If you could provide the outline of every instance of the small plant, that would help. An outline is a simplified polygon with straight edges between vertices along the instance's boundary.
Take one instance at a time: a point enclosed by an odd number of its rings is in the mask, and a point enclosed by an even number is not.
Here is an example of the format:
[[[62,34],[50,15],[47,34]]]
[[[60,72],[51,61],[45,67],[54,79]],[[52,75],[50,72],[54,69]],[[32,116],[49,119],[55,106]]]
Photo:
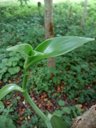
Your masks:
[[[66,124],[65,123],[62,118],[55,114],[51,115],[53,114],[48,113],[48,115],[46,115],[39,109],[30,96],[28,92],[29,89],[27,87],[28,78],[29,74],[29,70],[32,65],[35,64],[43,59],[53,57],[59,56],[63,54],[65,54],[77,48],[90,41],[91,41],[95,40],[93,38],[89,38],[74,36],[67,36],[63,37],[59,37],[53,38],[46,40],[40,44],[33,50],[32,46],[28,44],[23,44],[17,45],[7,49],[9,51],[16,51],[23,55],[25,60],[24,67],[24,76],[22,84],[22,87],[19,86],[15,84],[10,84],[3,87],[0,91],[0,100],[5,96],[12,91],[20,91],[23,95],[25,99],[30,105],[34,110],[38,116],[40,116],[45,123],[48,128],[67,128]],[[60,104],[62,104],[61,101]]]
[[[12,111],[9,106],[6,110],[4,107],[4,105],[0,100],[0,128],[16,128],[14,124],[12,119],[10,118],[9,113]]]
[[[10,52],[10,53],[4,56],[2,60],[0,57],[1,62],[0,65],[0,80],[3,80],[5,83],[10,77],[11,76],[16,74],[22,69],[20,68],[24,65],[22,65],[22,61],[20,61],[22,57],[21,58],[20,54],[16,54],[16,52]]]

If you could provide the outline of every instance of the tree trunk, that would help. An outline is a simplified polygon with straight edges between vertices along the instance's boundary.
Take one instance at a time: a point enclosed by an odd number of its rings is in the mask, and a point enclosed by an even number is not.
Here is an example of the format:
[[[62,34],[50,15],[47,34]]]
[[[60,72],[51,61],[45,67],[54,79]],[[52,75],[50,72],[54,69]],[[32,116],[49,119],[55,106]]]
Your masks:
[[[53,4],[53,0],[44,0],[45,8],[45,21],[44,19],[45,23],[45,37],[46,39],[50,38],[54,36],[53,25],[53,10],[52,6]],[[54,58],[50,58],[49,60],[48,58],[48,67],[55,67],[55,59]]]
[[[86,24],[87,12],[88,0],[84,0],[84,6],[83,13],[81,21],[81,25],[82,29],[84,29]]]
[[[72,128],[96,128],[96,105],[93,106],[81,116],[79,118],[78,116],[76,120],[75,118]]]

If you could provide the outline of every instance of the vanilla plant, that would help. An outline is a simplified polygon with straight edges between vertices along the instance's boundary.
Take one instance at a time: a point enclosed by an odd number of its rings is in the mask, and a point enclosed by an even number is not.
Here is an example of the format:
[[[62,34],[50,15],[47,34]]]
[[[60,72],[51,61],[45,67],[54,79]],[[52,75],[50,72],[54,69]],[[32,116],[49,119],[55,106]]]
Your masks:
[[[1,100],[9,93],[13,91],[17,91],[21,92],[25,99],[30,105],[38,116],[41,117],[44,122],[48,128],[66,128],[66,126],[62,118],[55,114],[49,114],[51,113],[46,114],[40,110],[36,104],[35,104],[33,100],[30,96],[28,90],[30,89],[28,88],[27,87],[28,78],[29,72],[29,68],[33,65],[42,60],[46,58],[54,57],[62,55],[72,51],[77,48],[85,44],[86,43],[94,40],[94,38],[90,38],[74,36],[66,36],[62,37],[57,37],[48,39],[41,43],[34,49],[33,49],[31,45],[26,43],[17,45],[9,48],[8,47],[7,51],[14,51],[18,52],[23,55],[24,59],[25,59],[24,66],[24,72],[23,77],[22,84],[23,85],[19,86],[15,84],[10,84],[6,85],[1,89],[0,90],[0,100]]]

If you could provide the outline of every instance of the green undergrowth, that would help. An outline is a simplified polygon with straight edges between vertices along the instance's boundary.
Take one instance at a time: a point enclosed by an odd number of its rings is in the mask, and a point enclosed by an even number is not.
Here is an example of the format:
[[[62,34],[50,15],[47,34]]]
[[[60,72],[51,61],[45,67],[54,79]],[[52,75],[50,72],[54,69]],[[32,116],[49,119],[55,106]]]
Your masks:
[[[64,90],[63,90],[67,95],[68,96],[67,98],[71,100],[77,98],[76,100],[78,104],[88,102],[90,105],[90,101],[95,101],[96,97],[96,86],[95,88],[96,80],[96,67],[95,69],[96,61],[96,57],[95,59],[96,53],[96,44],[94,43],[90,43],[85,46],[70,53],[66,56],[58,57],[56,59],[56,69],[51,69],[49,70],[45,64],[42,68],[40,64],[32,69],[32,73],[33,74],[29,75],[33,77],[30,80],[29,86],[31,85],[37,92],[41,92],[44,91],[49,92],[55,89],[55,87],[56,87],[62,83],[64,84]],[[50,74],[50,71],[55,75],[51,78]],[[91,47],[93,48],[90,48]],[[46,61],[45,62],[46,64]]]
[[[40,98],[39,95],[43,93],[47,93],[49,100],[54,99],[57,107],[59,103],[59,107],[55,108],[56,113],[61,114],[64,119],[67,120],[68,124],[71,124],[72,119],[79,115],[87,108],[96,103],[96,42],[89,43],[83,47],[80,48],[70,53],[65,56],[57,57],[56,60],[56,69],[47,69],[47,60],[44,60],[33,67],[30,71],[29,82],[27,86],[31,86],[30,95],[32,91],[36,98],[36,99]],[[22,68],[23,63],[22,56],[17,53],[12,53],[4,52],[6,48],[17,44],[24,43],[28,43],[35,47],[42,41],[44,40],[44,15],[43,6],[40,11],[40,13],[37,7],[31,7],[24,6],[26,7],[12,6],[8,6],[0,7],[0,85],[4,86],[3,85],[14,79],[15,83],[19,77],[19,85],[22,78],[22,72],[23,66]],[[88,4],[88,16],[84,28],[82,28],[81,23],[83,4],[71,4],[65,3],[63,4],[54,5],[54,14],[53,12],[54,20],[54,32],[55,36],[74,35],[82,36],[95,37],[96,35],[96,30],[95,28],[96,24],[95,19],[96,21],[96,9],[95,4]],[[36,127],[40,128],[39,124],[44,128],[45,127],[41,120],[35,115],[33,111],[31,112],[28,106],[21,104],[18,100],[20,99],[24,103],[23,99],[21,95],[17,94],[18,96],[16,100],[14,100],[14,94],[7,96],[3,101],[5,106],[2,111],[0,110],[0,118],[2,121],[2,127],[7,118],[8,118],[7,122],[10,121],[9,127],[15,124],[17,128],[21,127],[22,128],[27,128]],[[23,115],[23,119],[21,119],[22,115],[19,115],[21,108],[25,109]],[[80,108],[80,105],[85,108],[84,110]],[[10,101],[10,105],[5,101]],[[51,77],[50,72],[54,73]],[[54,110],[51,108],[51,113]],[[3,121],[2,118],[3,116],[5,116]],[[60,88],[63,87],[63,89],[59,90]],[[11,97],[11,101],[9,100]]]

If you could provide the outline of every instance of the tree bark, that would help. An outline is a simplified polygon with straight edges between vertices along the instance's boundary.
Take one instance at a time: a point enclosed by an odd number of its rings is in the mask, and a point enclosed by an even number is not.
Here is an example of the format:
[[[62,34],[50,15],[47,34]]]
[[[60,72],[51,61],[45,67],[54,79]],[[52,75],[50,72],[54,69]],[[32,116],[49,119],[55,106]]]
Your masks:
[[[81,26],[84,30],[85,27],[87,15],[87,12],[88,0],[84,0],[84,6],[83,13],[81,21]]]
[[[44,22],[45,20],[45,37],[46,39],[50,38],[54,36],[53,23],[53,9],[52,4],[53,6],[53,0],[44,0],[45,8],[45,14],[44,18],[45,16]],[[50,58],[49,60],[48,58],[48,67],[55,67],[55,59],[54,58]]]
[[[96,128],[96,105],[93,106],[81,116],[77,117],[74,121],[72,128]]]

